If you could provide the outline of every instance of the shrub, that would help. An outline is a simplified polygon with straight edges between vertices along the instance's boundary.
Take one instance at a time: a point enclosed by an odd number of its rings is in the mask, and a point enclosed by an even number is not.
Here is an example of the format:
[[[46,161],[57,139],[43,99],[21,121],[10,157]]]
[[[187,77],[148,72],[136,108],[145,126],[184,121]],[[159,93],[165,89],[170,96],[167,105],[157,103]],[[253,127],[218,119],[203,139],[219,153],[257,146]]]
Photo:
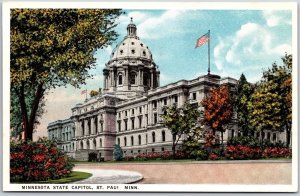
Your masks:
[[[210,154],[208,159],[211,160],[218,160],[222,158],[216,154],[212,153]]]
[[[27,141],[23,141],[16,143],[11,143],[10,150],[10,176],[11,182],[20,182],[39,181],[43,181],[51,179],[57,179],[68,176],[73,168],[74,164],[70,163],[69,158],[60,150],[59,150],[54,142],[44,139],[40,139],[36,142]]]
[[[139,160],[169,160],[173,159],[173,153],[168,151],[164,151],[166,152],[153,152],[143,153],[136,156],[136,159]],[[175,159],[182,159],[186,157],[185,153],[184,153],[181,151],[176,151],[175,154]]]
[[[123,152],[121,147],[119,146],[121,145],[116,144],[114,145],[113,156],[115,161],[121,161],[123,158]]]
[[[252,148],[247,146],[237,145],[236,146],[230,145],[225,148],[224,154],[227,159],[235,160],[252,159],[257,159],[261,158],[262,154],[262,150],[259,148]]]
[[[251,148],[259,148],[260,146],[260,142],[256,138],[249,136],[236,136],[238,137],[234,137],[228,140],[227,145],[230,146],[230,145],[234,146],[238,145],[247,146]]]
[[[128,161],[133,161],[134,159],[134,157],[132,156],[125,156],[123,160]]]
[[[284,157],[288,158],[292,157],[292,151],[288,148],[280,148],[274,147],[276,148],[267,148],[263,151],[262,156],[264,158],[275,158]]]

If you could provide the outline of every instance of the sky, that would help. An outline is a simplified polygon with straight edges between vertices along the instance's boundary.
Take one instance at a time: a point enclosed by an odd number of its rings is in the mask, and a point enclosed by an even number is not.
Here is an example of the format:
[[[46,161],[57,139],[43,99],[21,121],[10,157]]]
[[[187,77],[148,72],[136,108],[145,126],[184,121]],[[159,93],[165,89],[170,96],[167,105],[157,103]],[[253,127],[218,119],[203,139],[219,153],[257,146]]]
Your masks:
[[[69,118],[71,115],[71,109],[76,104],[84,101],[86,95],[81,95],[80,92],[85,89],[89,90],[96,90],[103,87],[103,78],[102,71],[109,59],[112,51],[119,42],[123,40],[127,33],[126,28],[130,21],[130,17],[133,17],[133,21],[137,26],[137,34],[144,43],[148,46],[152,53],[154,61],[159,67],[161,73],[160,78],[161,86],[183,79],[191,80],[207,73],[208,61],[208,44],[195,48],[196,40],[210,30],[210,55],[211,73],[219,75],[223,77],[232,77],[238,79],[242,73],[246,76],[247,80],[254,83],[260,80],[263,70],[265,70],[275,62],[281,64],[281,58],[286,52],[291,54],[292,48],[292,16],[291,11],[269,10],[267,11],[257,10],[143,10],[124,10],[125,14],[121,15],[117,21],[117,25],[116,30],[119,35],[118,39],[110,46],[104,49],[98,50],[94,54],[97,60],[95,69],[90,70],[90,74],[94,75],[93,79],[89,79],[80,89],[76,89],[70,86],[53,89],[46,94],[46,104],[45,108],[46,112],[40,120],[41,124],[37,127],[37,131],[34,135],[34,139],[47,135],[47,125],[56,120]]]

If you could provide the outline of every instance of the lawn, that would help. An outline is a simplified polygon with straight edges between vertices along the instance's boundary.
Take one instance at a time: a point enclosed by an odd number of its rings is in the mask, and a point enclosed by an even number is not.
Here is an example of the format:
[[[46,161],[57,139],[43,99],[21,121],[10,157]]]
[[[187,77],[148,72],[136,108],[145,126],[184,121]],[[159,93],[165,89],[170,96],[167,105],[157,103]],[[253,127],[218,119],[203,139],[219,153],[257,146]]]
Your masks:
[[[57,184],[62,184],[69,183],[77,181],[86,179],[92,176],[92,174],[90,173],[76,171],[72,171],[70,175],[68,177],[59,179],[44,181],[36,181],[31,183],[40,183]]]

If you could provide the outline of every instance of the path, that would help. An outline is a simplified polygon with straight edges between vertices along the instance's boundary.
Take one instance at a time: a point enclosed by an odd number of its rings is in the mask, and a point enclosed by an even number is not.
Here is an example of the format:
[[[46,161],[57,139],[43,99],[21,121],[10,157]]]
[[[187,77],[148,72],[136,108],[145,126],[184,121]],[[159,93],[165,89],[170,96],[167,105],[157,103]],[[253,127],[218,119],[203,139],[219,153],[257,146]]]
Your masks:
[[[220,161],[184,162],[179,162],[143,163],[121,163],[117,164],[115,163],[111,164],[107,163],[95,164],[80,164],[75,166],[75,170],[91,169],[95,171],[99,169],[120,170],[133,171],[142,174],[144,178],[138,183],[151,184],[291,184],[292,178],[292,164],[290,160],[260,161]]]

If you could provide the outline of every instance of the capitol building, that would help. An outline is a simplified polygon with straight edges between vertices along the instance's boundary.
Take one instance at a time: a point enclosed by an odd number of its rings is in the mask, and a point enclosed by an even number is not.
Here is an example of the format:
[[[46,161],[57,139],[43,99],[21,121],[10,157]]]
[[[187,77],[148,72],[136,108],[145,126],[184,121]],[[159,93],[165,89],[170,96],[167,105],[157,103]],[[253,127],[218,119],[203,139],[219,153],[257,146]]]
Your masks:
[[[131,21],[127,28],[127,36],[116,47],[113,51],[110,59],[103,70],[104,79],[103,84],[104,87],[101,95],[92,97],[88,99],[83,103],[79,103],[72,108],[72,115],[70,118],[53,122],[48,125],[48,138],[57,141],[60,148],[77,160],[87,160],[89,152],[96,152],[98,156],[105,160],[112,160],[114,145],[119,143],[125,155],[134,156],[146,152],[172,151],[172,136],[170,130],[163,126],[161,122],[162,107],[177,104],[180,108],[187,100],[191,103],[200,103],[212,87],[216,87],[222,84],[227,84],[233,88],[238,80],[229,77],[223,78],[217,75],[209,74],[201,76],[192,80],[180,80],[164,86],[160,86],[160,72],[147,45],[141,41],[137,35],[137,29],[135,24]],[[237,129],[233,123],[232,128],[223,133],[225,142],[229,138],[238,134]],[[278,140],[278,136],[271,135],[271,140]],[[269,133],[265,136],[269,138]]]

